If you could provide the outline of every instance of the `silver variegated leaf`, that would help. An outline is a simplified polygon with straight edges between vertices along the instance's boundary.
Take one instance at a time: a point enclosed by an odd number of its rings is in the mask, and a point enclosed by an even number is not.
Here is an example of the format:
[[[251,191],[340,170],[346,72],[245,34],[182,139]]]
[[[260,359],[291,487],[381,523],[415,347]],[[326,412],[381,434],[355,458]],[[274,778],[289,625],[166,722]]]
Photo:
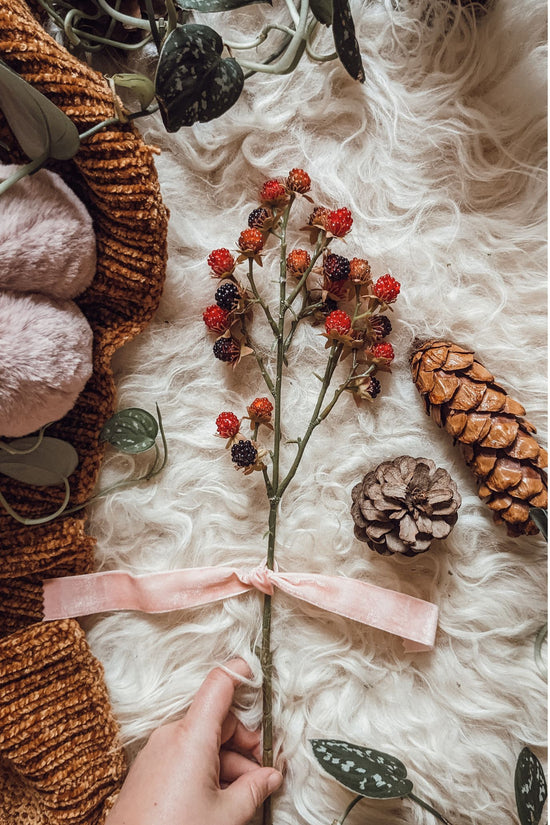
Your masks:
[[[536,825],[540,822],[547,794],[547,786],[542,765],[536,756],[525,746],[519,755],[515,771],[515,792],[518,814],[521,825]]]
[[[332,0],[310,0],[310,7],[313,14],[318,21],[323,24],[329,26],[332,24],[333,14],[333,5]]]
[[[230,11],[242,7],[259,3],[266,3],[272,6],[272,0],[176,0],[176,5],[185,10],[193,10],[205,13]]]
[[[375,799],[387,799],[404,797],[412,791],[413,783],[406,778],[407,772],[405,765],[397,758],[377,750],[339,740],[329,740],[317,739],[311,741],[314,754],[321,767],[342,785],[359,795]]]
[[[530,513],[531,517],[534,522],[539,529],[544,539],[547,540],[548,538],[548,509],[542,508],[530,507]]]
[[[154,446],[158,431],[158,424],[155,418],[145,410],[138,408],[128,408],[115,413],[104,425],[100,434],[100,441],[106,441],[121,451],[130,454],[136,454],[147,450]]]
[[[355,34],[355,27],[350,9],[349,0],[333,0],[333,35],[337,53],[344,67],[353,79],[364,82],[365,75],[358,43]]]
[[[80,148],[80,141],[76,127],[70,119],[51,101],[11,69],[4,62],[0,61],[0,108],[21,148],[32,161],[44,156],[64,160],[72,158]]]
[[[36,442],[36,437],[23,437],[8,442],[8,446],[20,450],[21,454],[11,454],[0,452],[0,473],[18,481],[37,486],[54,486],[63,483],[74,471],[78,465],[79,460],[78,455],[73,446],[64,440],[45,436],[35,448],[26,453]]]
[[[174,132],[183,126],[189,126],[196,122],[205,122],[220,116],[236,102],[244,86],[244,74],[238,62],[232,58],[222,58],[223,40],[211,27],[195,24],[187,24],[177,28],[166,38],[158,62],[155,83],[155,90],[164,124],[168,132]]]

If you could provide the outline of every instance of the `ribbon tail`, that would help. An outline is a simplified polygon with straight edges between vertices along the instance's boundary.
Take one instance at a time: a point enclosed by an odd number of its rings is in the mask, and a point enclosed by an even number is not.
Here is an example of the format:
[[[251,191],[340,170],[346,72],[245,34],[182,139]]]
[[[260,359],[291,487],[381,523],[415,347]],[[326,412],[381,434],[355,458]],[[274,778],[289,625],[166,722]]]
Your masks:
[[[108,571],[91,574],[51,579],[43,581],[43,608],[45,620],[80,617],[106,611],[135,610],[150,613],[161,613],[204,605],[244,593],[252,589],[252,585],[241,582],[236,569],[207,567],[174,570],[138,576],[122,571]]]
[[[405,594],[353,579],[315,574],[275,573],[270,573],[270,580],[280,589],[286,593],[323,609],[373,627],[402,637],[406,651],[410,652],[431,649],[434,644],[438,618],[438,607],[434,604]]]

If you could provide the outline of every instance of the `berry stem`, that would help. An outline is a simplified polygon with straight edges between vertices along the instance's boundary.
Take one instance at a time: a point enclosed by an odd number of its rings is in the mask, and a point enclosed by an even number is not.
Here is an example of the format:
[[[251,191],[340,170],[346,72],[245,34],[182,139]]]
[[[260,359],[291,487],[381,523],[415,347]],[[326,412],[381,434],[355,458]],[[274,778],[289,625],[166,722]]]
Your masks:
[[[241,325],[241,331],[245,344],[251,349],[267,387],[273,397],[275,394],[275,388],[272,380],[266,369],[263,359],[259,354],[251,339],[246,329],[244,318],[242,315],[240,319]]]
[[[428,803],[418,797],[411,791],[407,794],[408,798],[420,805],[423,808],[432,814],[437,820],[441,822],[445,825],[451,825],[449,821],[441,814],[436,810]]]
[[[326,413],[320,414],[320,411],[341,353],[343,346],[342,344],[334,343],[331,348],[316,405],[305,433],[299,442],[298,449],[293,463],[286,476],[279,486],[277,492],[280,499],[296,473],[296,472],[308,442],[314,430],[328,414],[336,402],[343,389],[335,393],[336,396],[329,406],[330,408]]]
[[[277,336],[279,331],[278,326],[271,314],[269,307],[261,297],[256,286],[253,274],[253,258],[249,258],[248,265],[248,278],[254,297],[261,306],[264,312],[268,322],[275,336]]]
[[[286,301],[286,307],[290,308],[295,299],[300,292],[320,255],[329,245],[332,239],[331,238],[327,239],[325,234],[320,230],[314,251],[309,265],[294,288],[291,292]]]

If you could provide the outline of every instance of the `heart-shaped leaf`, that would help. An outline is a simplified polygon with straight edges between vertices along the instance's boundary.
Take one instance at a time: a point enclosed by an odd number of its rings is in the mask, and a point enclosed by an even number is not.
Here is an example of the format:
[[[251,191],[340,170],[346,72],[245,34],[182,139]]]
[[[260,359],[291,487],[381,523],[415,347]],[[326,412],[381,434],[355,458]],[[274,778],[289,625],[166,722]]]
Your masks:
[[[530,513],[531,517],[534,522],[539,529],[544,539],[547,540],[548,536],[548,509],[542,508],[530,507]]]
[[[158,431],[158,424],[155,418],[145,410],[138,408],[129,408],[115,413],[105,424],[100,433],[100,440],[108,442],[121,451],[130,454],[136,454],[147,450],[154,446]]]
[[[333,5],[332,0],[310,0],[310,7],[313,14],[318,21],[323,24],[329,26],[332,24],[333,16]]]
[[[349,0],[333,0],[333,35],[337,53],[344,67],[353,79],[364,82],[365,75],[358,43],[355,34],[355,27],[350,9]]]
[[[412,791],[413,785],[411,781],[406,779],[407,771],[403,763],[395,757],[379,751],[343,741],[342,740],[310,740],[314,754],[321,767],[342,785],[359,795],[375,799],[388,799],[406,796]]]
[[[155,85],[156,94],[164,124],[168,132],[175,132],[182,126],[189,126],[196,122],[205,122],[220,116],[236,102],[244,86],[244,74],[238,62],[232,58],[222,58],[223,40],[211,27],[194,24],[179,26],[166,38],[158,61]]]
[[[542,765],[536,756],[525,746],[519,755],[515,771],[515,795],[518,814],[521,825],[539,825],[545,801],[547,797],[547,786]]]
[[[177,5],[181,8],[187,10],[193,10],[207,13],[229,11],[246,6],[259,3],[266,3],[272,6],[272,0],[176,0]]]
[[[8,446],[21,450],[21,454],[12,454],[0,453],[0,472],[9,477],[28,484],[39,486],[52,486],[61,484],[72,474],[78,465],[79,457],[73,446],[64,440],[45,436],[34,450],[25,453],[37,440],[33,437],[26,437],[9,441]]]
[[[33,160],[43,157],[49,157],[61,160],[72,158],[80,148],[80,141],[76,127],[70,119],[51,101],[0,60],[0,107],[22,150]]]

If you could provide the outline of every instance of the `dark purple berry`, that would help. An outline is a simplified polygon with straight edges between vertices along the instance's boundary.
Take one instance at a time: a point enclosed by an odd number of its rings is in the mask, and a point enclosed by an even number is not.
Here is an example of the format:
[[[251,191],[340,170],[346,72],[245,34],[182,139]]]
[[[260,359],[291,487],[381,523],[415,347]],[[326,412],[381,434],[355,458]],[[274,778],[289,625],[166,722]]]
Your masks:
[[[231,450],[231,459],[238,467],[247,467],[252,465],[256,462],[257,456],[257,450],[250,440],[241,440],[232,445]]]
[[[348,279],[350,272],[350,261],[345,257],[331,253],[325,259],[323,266],[323,273],[330,281],[340,281]]]
[[[263,207],[260,207],[255,209],[249,214],[248,219],[248,226],[251,228],[256,228],[262,230],[264,226],[266,220],[271,217],[272,213],[267,209]]]
[[[234,339],[221,337],[216,340],[213,346],[213,353],[216,358],[224,362],[230,363],[234,363],[239,359],[240,353],[240,348],[238,343]]]
[[[382,315],[377,315],[369,318],[372,330],[372,334],[375,341],[378,341],[386,337],[392,331],[392,327],[389,317]]]
[[[215,293],[215,301],[218,306],[229,311],[237,306],[239,299],[239,291],[236,285],[230,282],[228,283],[224,283],[219,286]]]
[[[370,380],[368,384],[365,389],[368,394],[373,399],[377,397],[381,389],[381,385],[378,379],[374,376],[370,376]]]

